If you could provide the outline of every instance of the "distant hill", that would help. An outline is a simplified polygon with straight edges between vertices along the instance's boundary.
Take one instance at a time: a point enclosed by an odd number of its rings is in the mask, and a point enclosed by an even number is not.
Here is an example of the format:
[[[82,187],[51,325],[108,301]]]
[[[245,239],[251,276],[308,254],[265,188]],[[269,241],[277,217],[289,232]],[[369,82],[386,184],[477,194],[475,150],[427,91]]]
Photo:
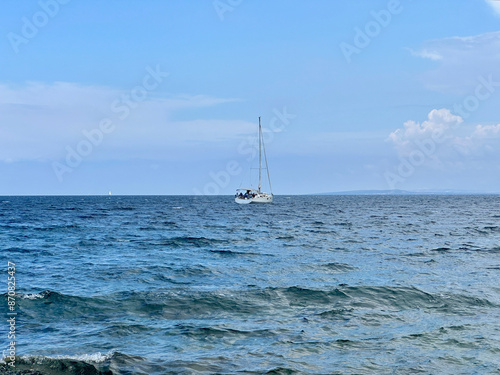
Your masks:
[[[476,192],[471,191],[445,190],[436,190],[414,191],[410,191],[395,189],[393,190],[357,190],[349,191],[333,192],[319,193],[314,195],[465,195],[488,194],[496,194],[498,193]]]
[[[316,195],[412,195],[416,193],[414,193],[409,191],[394,189],[396,190],[358,190],[348,191],[332,192],[320,193]]]

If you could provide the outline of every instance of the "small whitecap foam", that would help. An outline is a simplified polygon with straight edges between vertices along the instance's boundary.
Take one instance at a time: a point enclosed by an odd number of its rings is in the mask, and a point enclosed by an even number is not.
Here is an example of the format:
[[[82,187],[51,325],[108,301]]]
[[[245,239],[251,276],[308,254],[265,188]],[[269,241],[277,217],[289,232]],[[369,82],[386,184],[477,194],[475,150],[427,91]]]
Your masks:
[[[25,355],[20,358],[28,360],[33,360],[39,363],[44,362],[42,361],[46,359],[65,360],[72,360],[84,362],[89,363],[101,363],[111,358],[115,351],[110,351],[109,353],[103,354],[99,352],[93,354],[71,355],[44,356],[38,355]]]
[[[43,299],[46,295],[45,291],[40,293],[28,294],[22,295],[22,297],[20,298],[32,300],[39,299]]]
[[[101,363],[110,358],[114,353],[115,352],[108,352],[107,354],[103,354],[99,352],[92,354],[87,354],[72,356],[57,356],[56,359],[66,359],[82,361],[86,362]]]

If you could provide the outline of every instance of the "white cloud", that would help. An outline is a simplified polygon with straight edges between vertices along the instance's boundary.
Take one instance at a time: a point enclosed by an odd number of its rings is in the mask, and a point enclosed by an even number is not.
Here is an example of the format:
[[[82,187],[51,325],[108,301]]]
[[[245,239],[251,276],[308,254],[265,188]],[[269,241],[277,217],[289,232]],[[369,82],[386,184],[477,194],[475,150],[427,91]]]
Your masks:
[[[54,160],[65,156],[67,146],[73,147],[84,138],[82,131],[98,128],[102,119],[109,118],[117,128],[112,133],[108,134],[99,146],[99,151],[91,154],[89,158],[141,157],[146,156],[156,158],[170,157],[174,150],[194,148],[193,144],[213,144],[216,149],[221,142],[229,140],[235,149],[238,137],[255,131],[255,124],[240,120],[193,119],[181,121],[171,120],[175,111],[188,111],[235,101],[231,98],[218,98],[201,95],[173,95],[167,98],[155,97],[152,91],[145,100],[127,105],[128,109],[127,117],[123,109],[125,96],[130,96],[130,92],[99,86],[86,86],[64,82],[57,82],[53,84],[31,83],[21,86],[0,85],[0,161],[35,160]],[[116,111],[118,106],[122,107],[122,111]]]
[[[474,136],[478,138],[487,138],[498,137],[500,133],[500,124],[496,125],[477,125],[473,135]]]
[[[416,149],[417,145],[427,140],[435,139],[440,140],[444,137],[457,126],[463,122],[463,119],[459,116],[454,115],[447,109],[433,109],[428,115],[428,120],[421,123],[416,122],[411,120],[404,123],[402,128],[396,130],[389,135],[389,140],[393,142],[398,152],[402,156],[408,156],[412,151]]]
[[[498,0],[485,0],[493,9],[499,16],[500,14],[500,1]]]
[[[500,124],[495,125],[476,125],[470,135],[459,137],[458,136],[453,139],[453,145],[456,151],[463,156],[477,158],[486,157],[490,157],[495,154],[500,154]]]
[[[491,163],[498,164],[500,156],[500,125],[465,125],[462,118],[453,114],[447,109],[433,109],[428,116],[428,120],[421,123],[410,121],[405,122],[403,128],[397,129],[389,135],[389,140],[394,145],[399,157],[408,159],[416,152],[425,154],[425,165],[440,168],[452,167],[459,164],[463,166],[482,159],[486,164]]]
[[[421,50],[415,52],[414,55],[435,60],[443,60],[456,63],[462,63],[457,59],[463,57],[472,57],[474,54],[476,58],[483,59],[491,57],[492,51],[488,49],[493,47],[497,52],[500,47],[500,31],[496,31],[472,36],[461,37],[457,36],[434,40],[426,42]],[[492,57],[499,58],[497,55]]]
[[[415,56],[432,60],[436,61],[444,59],[443,58],[439,53],[435,51],[431,51],[424,49],[417,51],[415,51],[411,49],[409,49],[412,55]]]
[[[448,92],[452,92],[456,94],[465,94],[473,90],[477,83],[478,76],[487,76],[492,75],[496,81],[500,80],[497,73],[500,65],[500,31],[471,36],[461,37],[452,37],[429,41],[425,43],[417,52],[410,49],[412,55],[436,61],[437,67],[421,76],[425,85],[429,88],[437,91]]]

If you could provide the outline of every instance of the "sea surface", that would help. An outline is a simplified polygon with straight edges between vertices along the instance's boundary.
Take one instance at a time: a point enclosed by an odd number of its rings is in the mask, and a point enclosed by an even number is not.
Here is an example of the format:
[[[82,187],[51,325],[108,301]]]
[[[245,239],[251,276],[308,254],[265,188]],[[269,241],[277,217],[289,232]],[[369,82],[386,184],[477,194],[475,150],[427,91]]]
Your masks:
[[[500,196],[428,196],[276,196],[273,204],[240,206],[229,196],[130,196],[0,197],[0,350],[5,354],[9,345],[7,262],[15,263],[16,373],[59,374],[472,374],[500,374]],[[7,363],[0,365],[0,373],[15,373]]]

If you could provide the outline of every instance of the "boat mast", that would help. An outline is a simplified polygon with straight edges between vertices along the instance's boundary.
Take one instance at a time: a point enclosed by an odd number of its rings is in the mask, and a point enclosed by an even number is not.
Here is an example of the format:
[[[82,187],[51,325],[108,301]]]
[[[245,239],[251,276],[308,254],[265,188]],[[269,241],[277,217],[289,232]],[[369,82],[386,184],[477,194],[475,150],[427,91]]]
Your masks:
[[[261,122],[261,118],[259,115],[259,177],[258,192],[260,195],[261,189],[261,179],[262,163],[261,142],[262,135]]]

